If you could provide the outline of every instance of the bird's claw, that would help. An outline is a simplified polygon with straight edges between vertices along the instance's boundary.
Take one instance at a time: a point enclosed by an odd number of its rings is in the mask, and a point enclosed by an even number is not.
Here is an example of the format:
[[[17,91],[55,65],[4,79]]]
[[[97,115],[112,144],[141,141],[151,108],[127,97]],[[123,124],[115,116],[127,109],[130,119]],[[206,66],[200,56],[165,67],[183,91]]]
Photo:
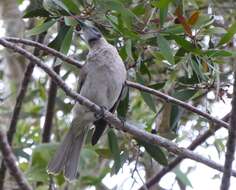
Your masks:
[[[105,106],[101,106],[101,111],[99,113],[95,113],[95,117],[97,121],[98,120],[104,117],[105,112],[107,108]]]

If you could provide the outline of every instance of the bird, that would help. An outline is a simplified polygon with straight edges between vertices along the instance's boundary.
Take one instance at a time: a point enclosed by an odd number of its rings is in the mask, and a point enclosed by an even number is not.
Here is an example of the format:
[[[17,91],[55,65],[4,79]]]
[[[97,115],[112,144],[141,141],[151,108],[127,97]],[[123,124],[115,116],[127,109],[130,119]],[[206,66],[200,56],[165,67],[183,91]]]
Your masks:
[[[125,66],[116,48],[107,41],[96,27],[88,24],[82,24],[80,33],[83,40],[87,43],[89,50],[85,63],[80,71],[78,85],[78,92],[82,96],[88,99],[104,109],[114,112],[119,102],[123,89],[124,89],[127,73]],[[71,181],[78,179],[79,173],[79,166],[80,153],[88,130],[94,125],[95,129],[92,138],[92,145],[96,144],[103,133],[107,124],[105,120],[102,116],[102,110],[100,114],[95,114],[89,110],[86,106],[76,103],[73,109],[73,118],[69,129],[62,142],[50,162],[49,162],[47,170],[49,174],[58,174],[63,172],[66,180]]]

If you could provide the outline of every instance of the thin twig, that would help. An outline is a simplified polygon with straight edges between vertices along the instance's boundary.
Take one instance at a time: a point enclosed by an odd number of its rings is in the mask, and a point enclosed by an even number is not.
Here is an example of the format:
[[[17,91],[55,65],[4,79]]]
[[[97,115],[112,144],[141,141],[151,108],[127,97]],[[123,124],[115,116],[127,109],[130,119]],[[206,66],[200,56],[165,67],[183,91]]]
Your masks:
[[[36,47],[42,50],[43,50],[49,54],[53,55],[53,56],[57,57],[63,61],[64,61],[71,64],[72,65],[76,66],[77,68],[81,68],[82,66],[81,62],[78,61],[69,57],[68,57],[62,53],[59,52],[47,46],[37,42],[30,40],[23,39],[10,37],[6,37],[2,38],[4,39],[11,42],[16,43],[21,43],[27,45]]]
[[[5,164],[9,170],[11,175],[14,177],[17,183],[21,190],[32,190],[32,189],[25,178],[23,174],[20,170],[16,164],[16,159],[9,144],[7,139],[7,135],[1,130],[0,131],[0,149],[1,149],[4,161]]]
[[[173,142],[157,135],[150,134],[150,133],[139,128],[127,122],[123,122],[108,111],[101,108],[86,98],[75,92],[71,90],[61,78],[49,67],[41,62],[41,60],[33,55],[29,52],[24,49],[1,38],[0,39],[0,44],[5,47],[9,48],[18,53],[22,55],[28,59],[32,61],[52,78],[57,85],[64,91],[66,95],[76,100],[82,105],[87,107],[91,111],[98,114],[102,112],[104,113],[104,119],[109,123],[113,125],[117,130],[121,130],[127,132],[133,136],[137,139],[141,139],[150,144],[163,146],[165,148],[169,151],[173,153],[196,161],[204,164],[210,167],[219,171],[223,171],[224,167],[217,163],[204,157],[185,148],[179,147]],[[236,171],[233,171],[231,175],[236,176]]]
[[[228,132],[229,133],[226,147],[227,147],[226,155],[225,156],[224,171],[221,184],[220,190],[228,190],[230,185],[230,178],[232,171],[232,165],[234,158],[235,149],[236,145],[236,71],[235,69],[234,76],[234,88],[233,93],[232,108],[232,112],[230,120],[230,128]]]
[[[45,120],[43,128],[42,138],[42,142],[45,143],[50,142],[50,139],[53,122],[54,110],[56,99],[57,90],[57,86],[56,83],[51,80],[50,83],[48,94],[48,99],[46,113]],[[61,64],[58,64],[54,66],[53,69],[58,75],[60,71]],[[54,63],[55,65],[56,63],[56,57]]]
[[[134,82],[128,81],[126,81],[127,85],[131,87],[135,88],[153,95],[165,100],[166,102],[170,102],[182,107],[192,112],[196,113],[201,116],[216,124],[217,124],[228,129],[229,128],[229,124],[221,120],[216,118],[205,112],[204,112],[189,104],[174,98],[166,94],[148,87],[142,85]]]
[[[229,125],[227,123],[215,118],[209,114],[200,110],[193,106],[189,104],[172,97],[161,92],[137,83],[129,81],[126,82],[128,86],[151,94],[155,96],[165,100],[165,101],[173,103],[186,109],[190,111],[198,114],[216,124],[229,129]],[[71,58],[69,58],[65,55],[57,51],[39,43],[30,40],[26,40],[17,38],[4,37],[6,38],[1,38],[14,43],[22,43],[26,45],[36,46],[36,47],[40,48],[46,52],[47,52],[57,57],[66,62],[76,66],[79,68],[83,67],[81,63]]]
[[[175,168],[185,157],[181,156],[179,156],[172,161],[166,166],[162,169],[150,179],[146,182],[145,187],[146,185],[149,189],[151,187],[160,181],[163,176]],[[213,135],[219,128],[220,130],[220,126],[214,126],[214,128],[211,128],[206,131],[202,134],[197,137],[188,147],[189,150],[193,150],[197,148],[198,146],[206,141],[206,139]],[[227,115],[222,118],[222,120],[226,122],[228,121],[230,117],[230,113],[227,114]],[[143,186],[138,190],[144,190]]]
[[[13,138],[16,131],[16,127],[19,116],[23,101],[24,98],[33,72],[35,65],[33,61],[31,61],[28,65],[24,73],[24,77],[21,84],[19,92],[17,96],[16,101],[11,118],[10,124],[7,132],[7,136],[10,147],[12,144]],[[0,174],[0,189],[2,189],[3,188],[6,170],[6,168],[4,164],[4,162],[1,163]],[[43,43],[46,33],[42,33],[42,34],[38,36],[38,41],[39,43]],[[40,49],[35,48],[33,53],[35,56],[39,56],[40,52]]]

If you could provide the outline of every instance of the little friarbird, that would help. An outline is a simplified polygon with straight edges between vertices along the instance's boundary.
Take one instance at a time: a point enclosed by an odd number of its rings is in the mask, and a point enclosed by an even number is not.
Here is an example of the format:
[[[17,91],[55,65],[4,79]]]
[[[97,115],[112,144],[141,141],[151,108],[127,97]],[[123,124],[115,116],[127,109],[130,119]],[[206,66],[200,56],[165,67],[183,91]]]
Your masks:
[[[124,64],[115,47],[106,41],[106,40],[98,29],[93,26],[83,24],[81,27],[82,38],[85,40],[89,47],[89,51],[86,62],[80,71],[79,80],[79,86],[78,91],[80,94],[96,104],[111,111],[115,109],[125,83],[126,77],[126,70]],[[79,161],[81,149],[88,130],[94,123],[95,129],[92,138],[92,144],[96,144],[106,127],[106,122],[103,118],[99,118],[86,107],[78,103],[76,103],[73,109],[73,119],[70,128],[61,144],[48,166],[48,173],[55,174],[62,172],[64,173],[65,178],[71,181],[76,179],[79,173]]]

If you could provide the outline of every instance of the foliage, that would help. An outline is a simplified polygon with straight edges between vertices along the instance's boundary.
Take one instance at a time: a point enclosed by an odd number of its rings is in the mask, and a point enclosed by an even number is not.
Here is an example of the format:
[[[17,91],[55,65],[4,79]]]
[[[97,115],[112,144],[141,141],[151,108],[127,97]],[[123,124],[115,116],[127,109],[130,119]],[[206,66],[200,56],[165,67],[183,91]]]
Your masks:
[[[87,46],[73,34],[76,23],[70,14],[77,15],[83,20],[90,21],[99,28],[107,40],[117,48],[128,70],[129,78],[137,82],[169,94],[185,102],[191,101],[195,106],[205,107],[205,102],[210,105],[206,108],[211,113],[211,105],[215,102],[224,100],[229,85],[232,65],[229,60],[234,59],[235,54],[232,50],[234,33],[236,33],[236,25],[233,16],[226,12],[225,15],[221,15],[230,26],[219,24],[220,20],[207,12],[208,0],[193,0],[189,1],[181,0],[152,0],[148,1],[130,0],[73,0],[55,1],[61,10],[58,15],[54,15],[43,7],[42,1],[30,0],[30,4],[24,12],[24,18],[36,19],[36,26],[25,33],[28,37],[37,35],[46,31],[49,39],[48,46],[74,57],[78,58],[81,62],[85,61]],[[43,187],[49,183],[49,177],[46,171],[47,163],[55,149],[55,143],[41,144],[41,127],[45,114],[45,103],[47,99],[47,85],[48,77],[43,74],[31,83],[18,124],[13,146],[21,167],[32,184],[37,184]],[[73,187],[99,186],[107,174],[117,174],[125,163],[136,162],[137,153],[141,160],[144,154],[162,165],[167,165],[173,156],[161,148],[144,142],[140,139],[133,141],[131,136],[118,133],[110,128],[105,136],[94,148],[88,143],[83,151],[80,165],[82,170],[80,178]],[[201,126],[204,121],[190,113],[188,114],[177,105],[166,106],[166,102],[161,102],[149,94],[129,89],[120,104],[118,110],[118,114],[121,118],[134,121],[148,132],[154,129],[157,133],[173,140],[179,141],[185,138],[179,131],[181,127],[191,120],[196,122],[196,127],[192,127],[195,132],[203,130]],[[52,137],[53,141],[60,141],[66,131],[69,124],[71,108],[74,103],[60,90],[57,95]],[[74,78],[78,76],[78,70],[63,63],[61,74],[62,78],[73,86],[77,86]],[[193,186],[186,174],[178,168],[173,171],[178,179],[186,186]],[[55,183],[62,188],[67,184],[61,175],[56,178]],[[221,152],[223,139],[218,139],[213,143],[217,143],[216,149]],[[220,15],[217,1],[211,9]],[[214,102],[206,96],[210,91],[215,95]],[[43,55],[44,62],[52,62],[52,57]],[[5,107],[1,107],[1,114],[8,114]],[[146,148],[142,155],[139,150],[142,146]],[[164,135],[158,131],[168,131]],[[24,0],[17,0],[20,5]],[[161,116],[162,112],[169,114]]]

